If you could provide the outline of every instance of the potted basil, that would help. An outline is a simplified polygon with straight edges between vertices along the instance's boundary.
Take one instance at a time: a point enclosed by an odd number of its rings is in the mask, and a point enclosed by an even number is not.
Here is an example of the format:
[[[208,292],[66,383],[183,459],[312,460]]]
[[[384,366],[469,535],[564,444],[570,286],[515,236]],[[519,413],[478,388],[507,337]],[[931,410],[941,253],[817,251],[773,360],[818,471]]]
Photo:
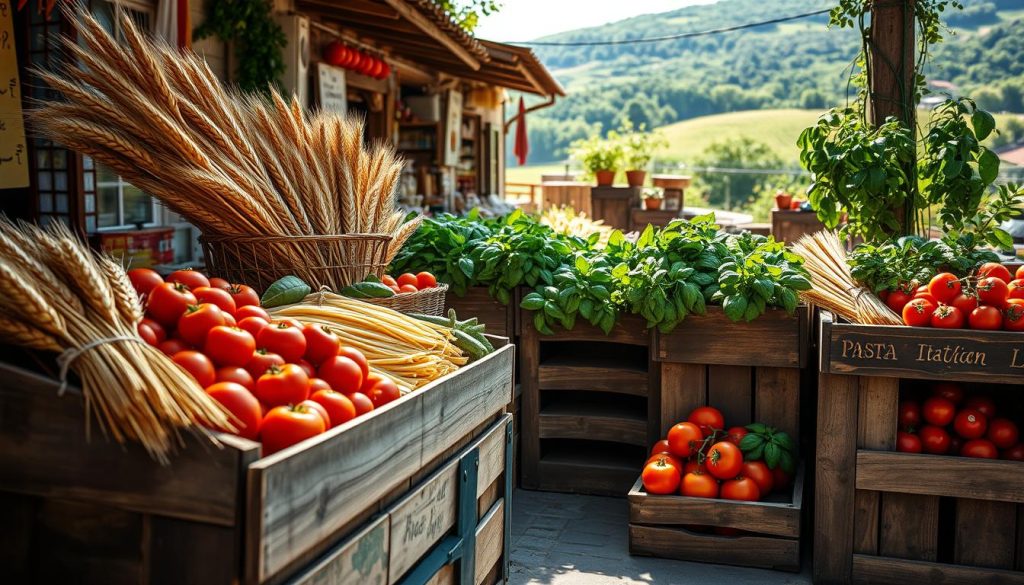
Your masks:
[[[643,185],[646,179],[646,170],[652,159],[655,152],[666,145],[666,141],[659,134],[652,132],[647,132],[644,125],[634,130],[631,123],[627,121],[623,125],[621,139],[623,143],[627,182],[630,187],[639,187]]]
[[[622,157],[622,147],[616,136],[605,139],[598,136],[593,136],[587,139],[575,141],[572,146],[572,156],[581,163],[585,170],[596,178],[598,186],[609,186],[613,184],[615,175],[621,165]]]
[[[644,188],[642,192],[645,210],[657,210],[661,209],[662,202],[664,198],[664,191],[661,187]]]

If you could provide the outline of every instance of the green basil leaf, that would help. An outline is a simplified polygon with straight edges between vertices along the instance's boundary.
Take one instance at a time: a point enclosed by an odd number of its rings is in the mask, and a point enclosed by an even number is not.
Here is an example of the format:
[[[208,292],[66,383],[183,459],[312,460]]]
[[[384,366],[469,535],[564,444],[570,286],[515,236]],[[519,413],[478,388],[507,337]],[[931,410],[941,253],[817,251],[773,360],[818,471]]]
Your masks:
[[[778,467],[780,460],[782,451],[776,444],[768,442],[764,448],[764,460],[767,466],[771,469]]]
[[[726,315],[731,321],[739,321],[743,319],[748,306],[747,299],[739,295],[732,295],[725,298],[723,304],[723,308]]]
[[[756,433],[749,433],[740,440],[739,448],[745,453],[754,449],[755,448],[764,444],[764,437]]]
[[[269,308],[297,303],[307,296],[311,291],[311,287],[301,279],[292,275],[288,275],[276,281],[270,285],[264,293],[261,299],[261,305],[265,308]]]

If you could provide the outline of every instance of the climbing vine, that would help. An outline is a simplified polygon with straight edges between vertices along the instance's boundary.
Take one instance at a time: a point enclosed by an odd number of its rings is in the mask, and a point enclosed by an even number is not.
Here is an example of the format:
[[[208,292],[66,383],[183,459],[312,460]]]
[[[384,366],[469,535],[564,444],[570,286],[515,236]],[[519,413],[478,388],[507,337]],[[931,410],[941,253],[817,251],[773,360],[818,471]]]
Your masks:
[[[237,84],[242,91],[265,93],[273,86],[279,86],[279,77],[284,71],[283,51],[287,44],[286,36],[280,26],[272,19],[272,0],[219,0],[206,2],[206,19],[194,32],[196,39],[215,36],[225,42],[234,42],[234,52],[238,65],[236,73]]]

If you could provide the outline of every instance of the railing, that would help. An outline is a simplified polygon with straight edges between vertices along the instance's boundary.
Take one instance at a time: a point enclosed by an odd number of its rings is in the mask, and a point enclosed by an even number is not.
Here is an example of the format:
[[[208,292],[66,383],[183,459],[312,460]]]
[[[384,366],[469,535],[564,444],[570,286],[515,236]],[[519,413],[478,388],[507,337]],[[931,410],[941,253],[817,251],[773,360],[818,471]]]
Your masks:
[[[526,212],[533,212],[540,211],[542,202],[539,199],[540,189],[540,185],[529,183],[523,183],[505,182],[504,197],[505,200],[518,206]]]

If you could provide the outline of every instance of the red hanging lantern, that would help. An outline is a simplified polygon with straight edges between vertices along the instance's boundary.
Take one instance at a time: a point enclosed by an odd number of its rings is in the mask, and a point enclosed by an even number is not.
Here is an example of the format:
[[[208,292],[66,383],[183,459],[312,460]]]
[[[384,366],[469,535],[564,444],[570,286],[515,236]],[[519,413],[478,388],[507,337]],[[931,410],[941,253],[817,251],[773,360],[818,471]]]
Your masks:
[[[371,55],[366,55],[366,59],[361,65],[359,73],[363,75],[369,76],[375,66],[376,58]]]
[[[323,60],[330,65],[337,67],[340,67],[347,53],[347,49],[341,42],[333,41],[326,45],[323,51]]]
[[[382,69],[380,79],[384,79],[388,78],[391,74],[391,68],[386,61],[382,61]]]
[[[347,62],[351,59],[352,50],[348,47],[343,45],[340,53],[340,57],[337,66],[343,68]]]
[[[361,65],[366,56],[361,52],[355,49],[354,56],[352,60],[347,67],[347,68],[357,73]]]
[[[367,75],[378,80],[380,78],[378,76],[381,70],[381,66],[382,62],[379,58],[374,57],[371,62],[367,70]]]

